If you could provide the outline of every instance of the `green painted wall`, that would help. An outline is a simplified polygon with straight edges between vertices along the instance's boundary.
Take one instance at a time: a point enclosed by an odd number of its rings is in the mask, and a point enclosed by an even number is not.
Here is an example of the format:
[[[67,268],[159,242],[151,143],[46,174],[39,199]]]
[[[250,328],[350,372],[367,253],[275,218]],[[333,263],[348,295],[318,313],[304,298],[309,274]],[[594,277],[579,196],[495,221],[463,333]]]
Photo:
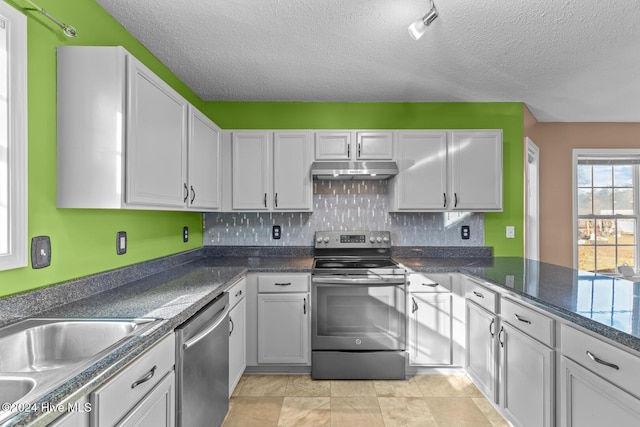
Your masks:
[[[28,113],[29,211],[28,230],[29,238],[40,235],[50,235],[52,244],[52,265],[46,269],[34,270],[29,267],[0,272],[0,297],[115,268],[184,251],[202,246],[202,215],[198,213],[135,211],[55,209],[56,185],[56,47],[62,45],[122,45],[196,106],[201,107],[203,102],[93,0],[36,0],[38,4],[60,20],[75,27],[79,35],[72,39],[66,38],[60,29],[38,13],[28,12]],[[116,231],[127,230],[128,252],[118,257],[115,252]],[[182,243],[182,228],[186,224],[190,229],[190,243]],[[24,0],[6,1],[18,9],[28,6]]]
[[[523,110],[522,103],[310,103],[276,102],[206,102],[202,108],[220,127],[230,129],[309,129],[353,128],[384,129],[503,129],[504,183],[504,212],[485,214],[485,244],[494,247],[494,256],[523,256]],[[508,224],[516,227],[516,239],[505,239],[505,228]]]

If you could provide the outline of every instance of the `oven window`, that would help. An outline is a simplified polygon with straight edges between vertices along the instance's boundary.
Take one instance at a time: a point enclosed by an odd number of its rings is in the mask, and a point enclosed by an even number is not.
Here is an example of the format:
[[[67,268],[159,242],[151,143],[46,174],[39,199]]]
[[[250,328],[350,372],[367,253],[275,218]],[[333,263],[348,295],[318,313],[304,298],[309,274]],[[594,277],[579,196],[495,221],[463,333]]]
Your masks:
[[[402,319],[404,319],[404,291],[398,286],[361,286],[349,285],[347,286],[317,286],[317,327],[316,332],[318,336],[333,337],[354,337],[382,335],[387,336],[396,336],[402,334]]]

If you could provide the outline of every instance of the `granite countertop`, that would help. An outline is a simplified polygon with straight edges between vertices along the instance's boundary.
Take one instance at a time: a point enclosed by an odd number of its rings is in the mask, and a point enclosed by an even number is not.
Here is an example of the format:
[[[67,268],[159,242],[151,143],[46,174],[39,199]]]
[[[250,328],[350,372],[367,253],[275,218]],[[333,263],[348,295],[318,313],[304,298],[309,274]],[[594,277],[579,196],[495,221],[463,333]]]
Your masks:
[[[122,368],[168,333],[184,322],[242,277],[248,272],[311,272],[312,257],[233,257],[198,257],[188,262],[128,283],[110,288],[81,299],[32,314],[26,313],[21,317],[62,318],[150,318],[163,319],[157,326],[130,341],[36,401],[34,408],[52,407],[72,402],[96,389]],[[61,414],[53,412],[23,412],[2,422],[1,426],[45,426]],[[39,292],[40,299],[43,293],[53,299],[62,298],[55,293],[65,292],[63,284],[58,291],[55,286]],[[11,298],[13,303],[20,302],[21,296]],[[30,299],[29,293],[21,298]],[[12,323],[5,319],[5,324]]]
[[[96,389],[135,358],[202,308],[248,272],[312,272],[313,255],[303,252],[260,256],[259,252],[254,253],[212,250],[201,250],[170,257],[149,268],[148,262],[127,273],[109,272],[14,297],[0,299],[0,325],[11,323],[23,317],[100,318],[136,318],[145,317],[163,319],[156,327],[133,339],[36,402],[36,407],[44,403],[53,405],[70,403]],[[497,257],[414,256],[410,253],[398,253],[393,258],[411,271],[429,273],[461,272],[479,278],[525,298],[528,302],[635,350],[640,351],[640,284],[624,280],[519,258]],[[5,422],[1,426],[45,426],[60,414],[51,413],[21,413]],[[76,300],[65,304],[60,301]]]
[[[458,271],[481,279],[520,296],[533,305],[637,351],[640,351],[640,283],[604,275],[587,272],[517,257],[497,257],[493,258],[394,258],[411,271],[428,273],[451,272]]]

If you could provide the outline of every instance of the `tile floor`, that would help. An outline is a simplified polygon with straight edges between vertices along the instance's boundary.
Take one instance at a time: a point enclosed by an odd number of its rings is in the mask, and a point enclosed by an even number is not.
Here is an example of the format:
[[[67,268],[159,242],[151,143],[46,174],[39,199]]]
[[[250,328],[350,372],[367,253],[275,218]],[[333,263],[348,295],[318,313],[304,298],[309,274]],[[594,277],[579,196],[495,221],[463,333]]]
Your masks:
[[[230,410],[222,426],[263,427],[275,426],[388,427],[411,426],[428,427],[505,427],[509,426],[465,375],[420,375],[405,381],[337,381],[313,380],[307,375],[245,375],[241,379],[230,400]]]

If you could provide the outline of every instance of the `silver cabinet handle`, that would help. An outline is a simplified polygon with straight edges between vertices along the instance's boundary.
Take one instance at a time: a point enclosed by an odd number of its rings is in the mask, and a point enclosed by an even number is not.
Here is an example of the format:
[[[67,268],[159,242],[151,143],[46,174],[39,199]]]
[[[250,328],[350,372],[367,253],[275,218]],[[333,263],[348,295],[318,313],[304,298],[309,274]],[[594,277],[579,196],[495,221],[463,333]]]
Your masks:
[[[454,208],[457,207],[458,202],[457,193],[454,193],[455,202],[454,203]]]
[[[276,208],[278,207],[278,194],[276,191],[274,199],[274,203]]]
[[[493,329],[493,327],[495,323],[495,318],[493,318],[489,326],[489,331],[492,338],[496,337],[495,336]]]
[[[275,286],[289,286],[293,283],[289,282],[285,282],[287,283],[275,283]]]
[[[234,330],[234,324],[232,319],[230,316],[229,320],[230,322],[230,326],[231,328],[229,332],[229,336],[231,336]]]
[[[264,193],[264,206],[266,209],[267,205],[267,193]]]
[[[504,331],[504,329],[502,325],[501,327],[498,336],[498,340],[501,348],[505,347],[504,346],[504,342],[501,338]]]
[[[191,192],[191,198],[190,202],[192,205],[195,199],[196,195],[196,194],[193,186],[190,186]]]
[[[303,298],[303,314],[306,314],[307,310],[306,309],[307,302],[306,304],[306,298]]]
[[[142,378],[132,383],[131,388],[133,389],[142,384],[150,380],[151,380],[154,375],[157,368],[155,364],[148,373]]]
[[[484,298],[484,295],[482,293],[475,291],[473,291],[473,294],[479,298]]]
[[[586,353],[589,358],[593,361],[611,368],[618,370],[620,369],[619,366],[612,363],[607,362],[601,359],[600,359],[587,350]]]
[[[183,349],[185,350],[191,347],[196,344],[203,339],[210,333],[220,325],[226,316],[229,312],[230,307],[228,303],[221,312],[222,313],[215,322],[204,330],[188,341],[183,344]]]
[[[241,295],[242,295],[242,290],[239,290],[235,295],[235,297],[237,297]]]
[[[431,287],[436,287],[440,284],[436,283],[422,283],[422,286]]]
[[[519,321],[527,324],[531,324],[532,322],[520,316],[516,313],[514,313],[515,318]]]
[[[412,313],[414,313],[418,310],[418,306],[413,296],[412,299]]]
[[[444,202],[443,207],[446,208],[447,202],[447,200],[446,193],[443,193]]]
[[[186,203],[188,199],[189,195],[189,190],[186,183],[184,183],[184,197],[183,202]]]
[[[361,154],[361,143],[358,143],[358,150],[357,157],[360,158]]]
[[[350,158],[350,143],[348,143],[347,148],[347,157]]]

